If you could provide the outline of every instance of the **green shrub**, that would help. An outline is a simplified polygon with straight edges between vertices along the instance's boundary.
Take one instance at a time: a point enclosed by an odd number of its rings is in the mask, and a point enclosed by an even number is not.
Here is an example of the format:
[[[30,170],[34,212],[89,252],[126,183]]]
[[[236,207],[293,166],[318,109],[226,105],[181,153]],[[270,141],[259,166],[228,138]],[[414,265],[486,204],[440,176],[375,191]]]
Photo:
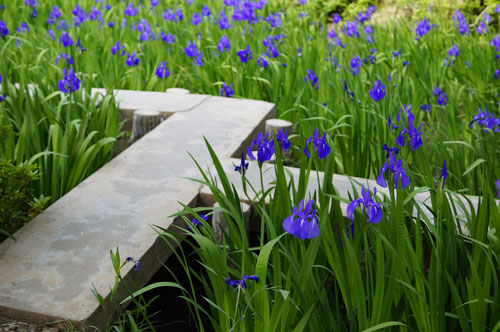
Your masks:
[[[24,163],[16,166],[9,161],[0,159],[0,241],[5,239],[31,219],[41,212],[49,199],[42,196],[38,199],[34,197],[31,183],[39,178],[37,165]]]

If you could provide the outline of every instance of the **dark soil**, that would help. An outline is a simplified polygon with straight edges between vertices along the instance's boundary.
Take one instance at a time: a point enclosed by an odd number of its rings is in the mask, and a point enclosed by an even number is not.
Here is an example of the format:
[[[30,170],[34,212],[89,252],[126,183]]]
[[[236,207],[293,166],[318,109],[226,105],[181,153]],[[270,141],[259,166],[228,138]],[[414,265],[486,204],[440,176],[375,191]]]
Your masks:
[[[157,332],[194,332],[198,331],[195,323],[190,313],[188,305],[184,299],[180,298],[183,294],[179,289],[170,287],[161,287],[154,291],[144,293],[144,298],[148,301],[158,296],[148,308],[148,312]],[[181,285],[186,289],[190,289],[189,281],[183,268],[175,255],[171,255],[169,259],[164,263],[175,275]],[[188,264],[198,274],[203,274],[203,269],[197,260],[197,256],[187,242],[182,242],[181,246],[187,258]],[[175,279],[167,269],[162,267],[156,273],[150,280],[147,285],[157,282],[166,282],[164,281],[176,282]],[[202,284],[193,276],[193,282],[198,298],[198,303],[205,304],[204,309],[210,312],[210,308],[202,298],[205,294]],[[210,320],[206,317],[202,317],[204,331],[212,331]]]

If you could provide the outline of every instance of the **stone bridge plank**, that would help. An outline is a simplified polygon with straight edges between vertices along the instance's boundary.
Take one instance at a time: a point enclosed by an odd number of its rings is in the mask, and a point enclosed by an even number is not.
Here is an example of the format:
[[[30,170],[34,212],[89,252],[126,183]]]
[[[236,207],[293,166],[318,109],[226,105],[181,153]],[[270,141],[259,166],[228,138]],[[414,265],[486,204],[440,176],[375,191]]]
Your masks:
[[[111,265],[109,252],[119,246],[122,259],[131,256],[142,261],[144,267],[133,273],[131,263],[125,266],[122,275],[131,278],[141,286],[146,283],[169,253],[150,225],[157,225],[166,228],[172,225],[174,219],[166,217],[180,210],[179,201],[195,205],[201,185],[185,179],[185,177],[201,177],[188,151],[204,166],[210,160],[202,137],[207,136],[218,155],[228,158],[237,153],[256,132],[263,129],[265,120],[273,115],[274,105],[267,102],[217,97],[186,95],[201,102],[188,111],[175,114],[80,184],[15,234],[17,241],[9,239],[0,244],[0,316],[26,320],[38,323],[59,319],[68,319],[78,328],[93,325],[104,328],[107,317],[90,290],[94,287],[105,298],[109,296],[115,275]],[[118,297],[124,298],[124,290],[120,289]]]

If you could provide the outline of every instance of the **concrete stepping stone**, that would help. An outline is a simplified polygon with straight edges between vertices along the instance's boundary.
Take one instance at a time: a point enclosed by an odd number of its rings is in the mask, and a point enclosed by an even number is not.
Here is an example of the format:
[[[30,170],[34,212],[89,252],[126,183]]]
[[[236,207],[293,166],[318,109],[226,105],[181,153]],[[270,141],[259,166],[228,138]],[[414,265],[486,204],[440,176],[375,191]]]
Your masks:
[[[164,111],[180,110],[111,161],[14,234],[17,240],[8,239],[0,244],[0,316],[35,323],[42,323],[58,320],[69,320],[77,329],[93,325],[103,330],[114,309],[111,305],[108,312],[104,311],[90,290],[94,288],[107,300],[115,277],[109,253],[119,247],[122,258],[129,256],[142,261],[142,268],[132,272],[133,264],[127,264],[121,272],[141,287],[146,283],[171,253],[150,225],[168,228],[178,224],[185,228],[184,222],[166,217],[180,210],[179,201],[196,206],[201,185],[185,178],[200,178],[199,172],[187,152],[189,151],[202,167],[208,167],[210,159],[203,137],[207,138],[218,155],[227,158],[239,154],[258,131],[264,130],[265,120],[273,116],[274,105],[266,102],[199,95],[179,95],[145,92],[118,92],[118,99],[129,108],[150,108],[161,105]],[[123,287],[119,287],[116,298],[123,299],[126,295]]]
[[[378,192],[377,196],[382,195],[390,196],[389,192],[387,188],[382,188],[373,180],[334,174],[333,179],[333,184],[338,192],[339,196],[348,200],[350,196],[354,199],[359,197],[353,197],[353,185],[360,194],[362,185],[371,190],[376,186]],[[225,170],[229,180],[235,187],[241,200],[247,203],[254,199],[254,195],[247,184],[249,198],[246,197],[242,185],[241,176],[239,172],[234,171],[234,165],[240,165],[241,159],[232,158],[230,159],[220,159]],[[460,218],[463,222],[463,216],[470,215],[471,211],[469,204],[467,200],[471,202],[473,207],[477,210],[480,197],[476,196],[466,196],[453,193],[452,198],[456,205],[457,210],[455,217]],[[247,179],[256,190],[261,190],[259,170],[257,162],[253,161],[249,161],[249,167],[245,175]],[[431,205],[429,192],[423,192],[415,195],[415,201],[429,220],[433,222],[433,214],[426,205]],[[263,182],[266,190],[275,185],[275,180],[274,164],[263,163]],[[318,191],[318,184],[317,175],[320,179],[321,184],[323,181],[323,172],[311,172],[309,179],[306,196],[311,196]],[[212,194],[209,187],[203,186],[200,191],[200,199],[202,206],[208,206],[214,203]],[[287,181],[294,180],[297,186],[301,169],[292,167],[286,167],[286,173]],[[348,204],[341,202],[341,208],[345,218]],[[466,235],[470,233],[465,223],[461,222],[462,230]],[[414,217],[418,216],[417,207],[414,210]],[[215,168],[210,170],[211,174],[216,174]]]

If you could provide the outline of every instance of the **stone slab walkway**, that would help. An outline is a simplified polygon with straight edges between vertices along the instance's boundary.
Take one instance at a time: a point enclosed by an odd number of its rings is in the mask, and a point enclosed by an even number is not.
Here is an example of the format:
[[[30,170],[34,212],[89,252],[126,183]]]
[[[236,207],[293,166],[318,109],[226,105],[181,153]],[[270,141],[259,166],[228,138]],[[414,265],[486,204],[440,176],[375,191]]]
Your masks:
[[[350,197],[356,198],[353,192],[353,186],[359,194],[363,185],[373,191],[373,187],[377,187],[378,196],[384,195],[389,197],[389,192],[387,188],[382,188],[373,180],[346,176],[335,174],[333,177],[333,184],[338,192],[339,196],[346,199]],[[475,196],[468,196],[453,194],[452,198],[456,205],[457,210],[455,217],[462,221],[461,225],[463,233],[468,234],[469,230],[463,221],[465,216],[470,214],[471,210],[467,198],[472,203],[473,207],[477,207],[479,203],[479,197]],[[234,184],[240,198],[244,201],[248,202],[242,187],[241,176],[239,173],[234,171],[234,165],[240,165],[240,159],[231,158],[221,160],[222,164],[230,182]],[[431,205],[429,192],[423,192],[416,195],[415,199],[421,210],[432,223],[433,215],[429,207]],[[260,176],[257,162],[249,161],[249,167],[245,176],[255,189],[260,191]],[[265,163],[263,166],[263,181],[266,190],[273,186],[275,182],[274,164]],[[318,182],[316,173],[311,171],[306,194],[311,198],[318,189]],[[212,193],[208,187],[202,186],[200,193],[200,198],[208,206],[213,202]],[[292,167],[286,167],[287,171],[287,181],[293,180],[297,186],[298,183],[300,169]],[[341,202],[341,208],[345,217],[348,203]],[[319,172],[320,183],[323,183],[323,173]],[[254,194],[249,189],[248,193],[251,200]],[[214,175],[216,174],[215,168],[211,168],[210,172]],[[415,217],[418,217],[418,212],[415,206],[414,213]]]
[[[173,115],[59,200],[15,234],[17,241],[9,239],[0,244],[0,316],[36,323],[66,319],[78,328],[93,325],[103,329],[109,317],[99,305],[91,291],[93,287],[106,298],[110,293],[115,275],[111,265],[109,252],[119,246],[121,257],[131,256],[141,261],[144,268],[132,272],[133,263],[126,265],[121,275],[129,277],[142,287],[170,254],[149,225],[158,225],[167,229],[175,221],[166,217],[180,210],[179,201],[195,206],[200,188],[199,184],[186,180],[185,177],[198,177],[199,173],[187,150],[199,161],[209,160],[203,137],[208,139],[218,154],[227,158],[239,153],[240,149],[259,131],[263,130],[265,119],[272,116],[274,105],[267,102],[186,94],[176,95],[165,110],[184,110]],[[143,108],[142,101],[152,105],[151,93],[120,92],[121,107]],[[120,288],[118,298],[124,298],[124,290]],[[141,95],[140,102],[134,99]]]

